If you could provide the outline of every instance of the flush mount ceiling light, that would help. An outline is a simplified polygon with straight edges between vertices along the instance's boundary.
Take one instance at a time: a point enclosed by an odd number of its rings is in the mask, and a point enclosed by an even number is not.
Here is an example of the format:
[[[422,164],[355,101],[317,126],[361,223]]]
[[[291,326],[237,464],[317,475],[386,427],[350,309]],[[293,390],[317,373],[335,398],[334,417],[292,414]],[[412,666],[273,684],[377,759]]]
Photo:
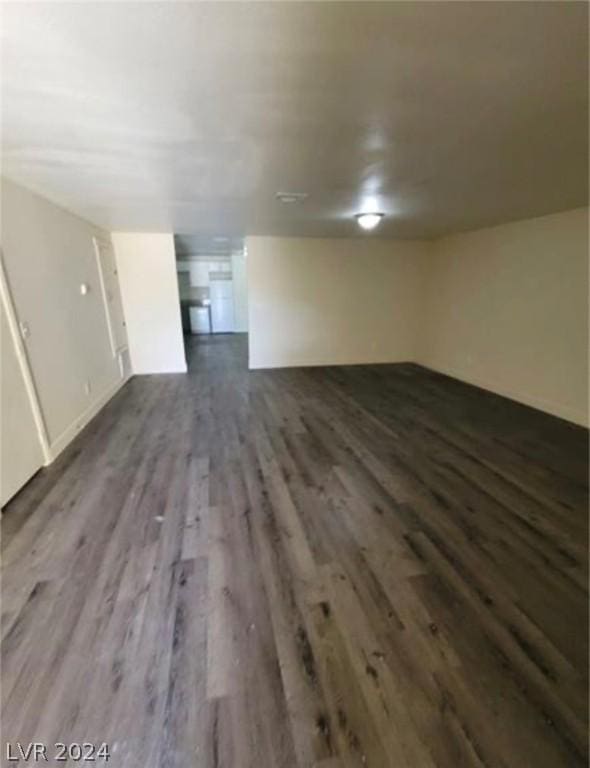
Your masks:
[[[308,197],[308,193],[304,192],[276,192],[276,199],[285,204],[290,204],[304,201]]]
[[[355,217],[360,227],[365,230],[371,230],[375,228],[380,222],[383,219],[384,215],[383,213],[359,213]]]

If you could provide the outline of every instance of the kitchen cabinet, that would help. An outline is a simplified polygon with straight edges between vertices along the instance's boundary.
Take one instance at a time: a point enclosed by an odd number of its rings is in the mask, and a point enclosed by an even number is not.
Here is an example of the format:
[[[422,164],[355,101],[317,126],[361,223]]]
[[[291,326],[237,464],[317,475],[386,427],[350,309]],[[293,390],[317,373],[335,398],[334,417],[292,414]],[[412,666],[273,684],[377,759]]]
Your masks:
[[[197,261],[190,262],[189,277],[191,287],[205,287],[209,286],[209,262]]]

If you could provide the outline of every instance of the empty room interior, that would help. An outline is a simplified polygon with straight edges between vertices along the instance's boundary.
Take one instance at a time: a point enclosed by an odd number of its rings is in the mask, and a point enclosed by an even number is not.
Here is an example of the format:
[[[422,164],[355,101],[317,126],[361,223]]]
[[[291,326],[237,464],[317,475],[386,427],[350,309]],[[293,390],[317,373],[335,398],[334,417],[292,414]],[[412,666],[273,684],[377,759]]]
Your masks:
[[[589,4],[585,2],[3,2],[1,12],[1,558],[1,765],[108,765],[116,768],[582,768],[588,765]]]

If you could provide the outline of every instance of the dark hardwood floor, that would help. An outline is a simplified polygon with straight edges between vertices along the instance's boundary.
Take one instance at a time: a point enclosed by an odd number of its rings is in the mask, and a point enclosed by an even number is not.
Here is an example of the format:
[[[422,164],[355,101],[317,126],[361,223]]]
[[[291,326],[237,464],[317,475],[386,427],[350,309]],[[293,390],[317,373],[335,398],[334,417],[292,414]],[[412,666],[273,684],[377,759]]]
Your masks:
[[[206,768],[482,767],[551,768],[587,765],[588,615],[587,590],[588,434],[578,427],[410,364],[247,372],[245,336],[191,342],[190,374],[133,378],[54,464],[40,473],[6,508],[3,521],[2,687],[3,741],[109,742],[112,766]]]

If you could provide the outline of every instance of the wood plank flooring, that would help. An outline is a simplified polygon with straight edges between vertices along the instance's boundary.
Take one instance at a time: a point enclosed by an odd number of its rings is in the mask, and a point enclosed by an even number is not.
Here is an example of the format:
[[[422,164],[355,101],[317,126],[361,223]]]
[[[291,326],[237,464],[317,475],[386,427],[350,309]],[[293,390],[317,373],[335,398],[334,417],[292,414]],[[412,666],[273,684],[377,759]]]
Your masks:
[[[112,766],[128,768],[390,768],[526,768],[555,768],[587,765],[588,615],[587,590],[588,434],[578,427],[409,364],[247,372],[245,336],[191,342],[189,375],[137,377],[128,383],[51,468],[42,471],[6,508],[3,520],[2,667],[3,741],[109,742]]]

